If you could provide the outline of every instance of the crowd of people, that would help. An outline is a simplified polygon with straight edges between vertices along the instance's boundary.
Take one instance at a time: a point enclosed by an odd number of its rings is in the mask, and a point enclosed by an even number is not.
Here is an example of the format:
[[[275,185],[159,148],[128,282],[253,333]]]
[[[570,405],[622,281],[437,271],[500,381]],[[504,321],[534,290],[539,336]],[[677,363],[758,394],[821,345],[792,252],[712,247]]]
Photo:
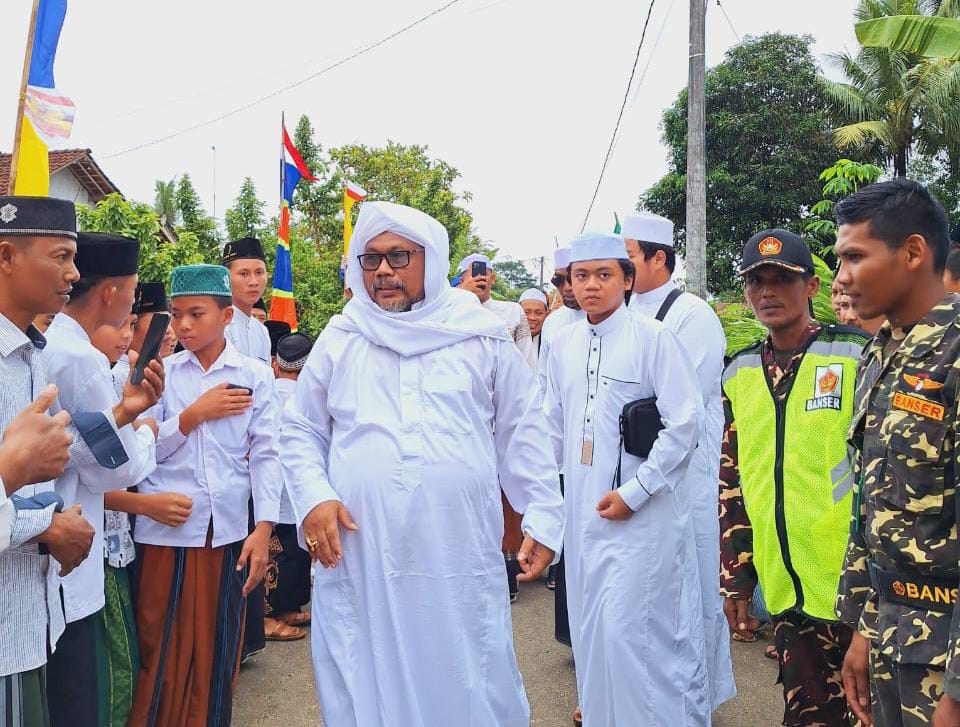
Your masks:
[[[784,702],[783,725],[960,725],[956,446],[960,373],[960,253],[952,252],[945,211],[921,184],[895,179],[864,188],[838,205],[837,271],[831,295],[839,324],[816,321],[812,303],[821,285],[807,242],[785,229],[764,229],[745,242],[739,267],[746,301],[769,335],[728,357],[724,332],[711,305],[675,285],[674,224],[650,213],[627,216],[620,234],[585,234],[555,252],[554,296],[533,287],[514,304],[493,297],[496,272],[483,254],[460,260],[451,282],[448,236],[440,222],[411,207],[371,200],[360,206],[345,277],[346,304],[315,341],[266,316],[262,301],[268,273],[259,240],[245,237],[225,245],[221,265],[177,266],[169,282],[138,281],[139,242],[122,236],[78,231],[73,203],[47,198],[0,196],[0,615],[0,719],[8,726],[229,725],[240,664],[273,641],[310,640],[323,722],[331,727],[522,727],[531,714],[515,656],[510,611],[522,584],[543,580],[556,592],[555,638],[572,646],[579,707],[572,720],[593,727],[710,725],[712,712],[736,695],[729,644],[755,638],[761,597],[772,624]]]

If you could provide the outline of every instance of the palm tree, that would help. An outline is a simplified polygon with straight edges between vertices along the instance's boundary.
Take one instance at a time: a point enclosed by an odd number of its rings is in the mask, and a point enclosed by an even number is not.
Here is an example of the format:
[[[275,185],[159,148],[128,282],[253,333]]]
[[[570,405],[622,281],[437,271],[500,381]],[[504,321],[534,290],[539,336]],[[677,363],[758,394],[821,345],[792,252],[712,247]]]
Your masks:
[[[919,54],[882,47],[863,47],[855,58],[847,53],[833,55],[832,60],[842,69],[846,82],[836,82],[821,77],[821,82],[842,123],[834,132],[836,144],[842,149],[858,149],[892,162],[894,174],[905,177],[911,150],[930,155],[946,150],[953,163],[960,148],[960,105],[957,100],[960,89],[960,65],[955,60],[926,58]],[[862,0],[855,13],[860,23],[895,16],[921,16],[955,17],[958,13],[957,0]]]
[[[155,180],[155,195],[154,208],[164,222],[172,226],[177,223],[178,213],[178,209],[176,193],[176,178],[169,181]]]

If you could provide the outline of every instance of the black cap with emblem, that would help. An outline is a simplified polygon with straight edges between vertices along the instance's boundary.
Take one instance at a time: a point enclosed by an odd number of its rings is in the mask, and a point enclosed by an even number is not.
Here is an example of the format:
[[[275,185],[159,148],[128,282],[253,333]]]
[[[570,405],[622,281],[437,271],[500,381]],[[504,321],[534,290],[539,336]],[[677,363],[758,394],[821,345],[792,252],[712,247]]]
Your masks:
[[[136,290],[134,306],[132,312],[137,315],[141,315],[158,312],[164,312],[169,311],[165,287],[161,282],[147,282],[145,283],[139,283]]]
[[[77,251],[75,263],[82,278],[95,277],[119,277],[135,275],[138,271],[140,243],[137,239],[104,233],[80,232],[77,239]]]
[[[289,324],[283,321],[268,320],[264,324],[267,328],[270,339],[271,347],[271,356],[277,356],[277,345],[279,340],[283,337],[291,333],[291,328]]]
[[[783,229],[769,229],[756,234],[744,245],[740,272],[741,276],[762,265],[775,265],[799,273],[814,274],[815,270],[812,256],[808,246],[800,236]]]
[[[297,332],[284,336],[278,341],[276,354],[278,366],[284,371],[299,371],[305,364],[313,345],[313,340],[305,334]]]
[[[77,230],[75,206],[71,201],[43,197],[0,195],[0,238],[5,236],[32,237],[66,237],[77,240]]]
[[[259,309],[265,312],[267,311],[266,305],[262,297],[253,305],[253,308]]]
[[[234,241],[228,242],[223,249],[222,264],[227,265],[234,260],[241,259],[254,259],[265,260],[265,258],[261,244],[258,239],[251,237],[246,237]]]

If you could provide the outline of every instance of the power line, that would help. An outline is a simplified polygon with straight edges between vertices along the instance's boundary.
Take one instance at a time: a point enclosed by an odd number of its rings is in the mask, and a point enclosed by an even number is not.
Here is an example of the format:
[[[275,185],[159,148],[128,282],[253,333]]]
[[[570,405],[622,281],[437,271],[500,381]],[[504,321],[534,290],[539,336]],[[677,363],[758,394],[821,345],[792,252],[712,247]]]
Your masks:
[[[104,156],[103,159],[110,159],[159,144],[182,135],[213,124],[249,109],[294,88],[298,87],[363,55],[392,40],[460,2],[460,0],[449,0],[448,2],[405,26],[356,52],[341,59],[300,80],[280,88],[232,110],[156,139]]]
[[[611,157],[614,146],[620,126],[630,95],[630,91],[637,68],[641,52],[656,0],[651,0],[639,43],[636,51],[623,101],[620,108],[617,119],[600,172],[598,180],[581,228],[581,233],[584,230],[594,205],[609,161]]]
[[[738,42],[743,41],[740,35],[735,28],[730,18],[720,0],[716,0],[716,3],[727,22],[730,28],[734,34],[737,38]]]

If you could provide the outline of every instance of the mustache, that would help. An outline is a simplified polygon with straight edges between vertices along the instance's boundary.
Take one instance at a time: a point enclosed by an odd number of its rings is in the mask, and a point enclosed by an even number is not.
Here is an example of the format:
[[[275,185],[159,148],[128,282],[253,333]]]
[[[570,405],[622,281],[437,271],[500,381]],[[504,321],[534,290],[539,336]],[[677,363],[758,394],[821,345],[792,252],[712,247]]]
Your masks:
[[[375,291],[386,290],[398,290],[406,292],[406,287],[402,281],[395,281],[387,279],[375,279],[373,283],[373,287]]]

